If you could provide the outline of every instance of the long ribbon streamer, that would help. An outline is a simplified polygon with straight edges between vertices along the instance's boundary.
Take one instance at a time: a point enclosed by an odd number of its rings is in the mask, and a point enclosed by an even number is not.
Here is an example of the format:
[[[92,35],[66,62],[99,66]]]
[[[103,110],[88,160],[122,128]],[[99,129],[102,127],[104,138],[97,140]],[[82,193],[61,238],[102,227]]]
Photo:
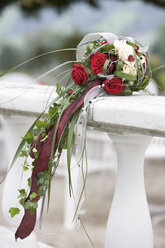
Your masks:
[[[40,198],[38,192],[40,185],[37,185],[37,174],[41,172],[49,169],[48,166],[50,158],[53,138],[54,133],[56,129],[56,127],[57,121],[52,128],[50,132],[46,141],[41,146],[40,142],[41,138],[39,135],[39,139],[37,143],[38,145],[39,152],[39,156],[35,164],[34,169],[32,173],[32,182],[30,192],[26,200],[26,201],[29,200],[30,195],[34,192],[38,195],[37,196],[33,201],[37,202]],[[74,113],[83,105],[86,94],[94,87],[100,84],[102,80],[98,79],[88,85],[88,86],[84,91],[80,97],[75,100],[67,107],[62,116],[58,127],[55,144],[54,153],[55,154],[59,144],[61,136],[65,127],[70,119],[71,119]],[[15,239],[19,238],[23,239],[30,235],[30,234],[33,230],[35,226],[36,220],[36,209],[34,213],[35,214],[30,214],[28,210],[25,210],[25,212],[22,220],[15,234]]]

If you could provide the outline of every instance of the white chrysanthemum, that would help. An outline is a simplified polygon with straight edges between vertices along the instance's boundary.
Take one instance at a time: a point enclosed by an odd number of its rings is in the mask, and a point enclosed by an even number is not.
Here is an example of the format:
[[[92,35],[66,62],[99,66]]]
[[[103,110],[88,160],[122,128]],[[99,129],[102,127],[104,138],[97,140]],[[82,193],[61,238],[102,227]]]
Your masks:
[[[127,64],[133,67],[134,67],[135,63],[135,60],[131,62],[129,61],[128,60],[128,59],[130,55],[134,57],[134,51],[133,47],[127,44],[126,40],[115,40],[114,44],[116,52],[117,52],[119,56],[119,60],[120,59],[126,63]]]
[[[123,72],[127,74],[133,75],[137,75],[137,71],[135,67],[133,66],[129,66],[131,65],[124,64],[123,68]]]

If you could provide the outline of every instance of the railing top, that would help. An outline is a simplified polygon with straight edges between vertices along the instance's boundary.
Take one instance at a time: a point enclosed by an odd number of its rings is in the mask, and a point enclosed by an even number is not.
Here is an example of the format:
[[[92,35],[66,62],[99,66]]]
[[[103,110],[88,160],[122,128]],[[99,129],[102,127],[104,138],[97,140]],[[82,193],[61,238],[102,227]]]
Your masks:
[[[165,136],[165,97],[153,96],[129,96],[127,97],[111,96],[94,100],[90,107],[90,111],[88,125],[92,126],[100,130],[110,132],[115,132],[119,133],[128,132],[154,136]],[[11,115],[38,116],[52,100],[56,97],[55,88],[51,86],[42,86],[38,85],[23,87],[13,87],[13,84],[10,88],[3,85],[0,85],[0,114]]]

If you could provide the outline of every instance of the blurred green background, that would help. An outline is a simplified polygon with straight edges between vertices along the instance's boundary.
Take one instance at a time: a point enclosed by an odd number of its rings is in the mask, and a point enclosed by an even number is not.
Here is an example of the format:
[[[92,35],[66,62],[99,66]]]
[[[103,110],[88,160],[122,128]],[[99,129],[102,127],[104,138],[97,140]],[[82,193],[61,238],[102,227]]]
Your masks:
[[[65,0],[24,0],[20,1],[16,0],[0,0],[0,70],[5,71],[18,64],[30,58],[52,50],[71,47],[70,48],[76,47],[79,42],[86,33],[93,32],[112,32],[118,35],[131,36],[146,44],[149,42],[151,58],[152,68],[156,68],[165,63],[165,0],[123,1],[85,0],[87,1]],[[68,52],[48,55],[22,66],[19,70],[30,74],[36,76],[40,75],[57,65],[67,60],[74,60],[75,52]],[[153,77],[160,88],[160,94],[165,94],[165,70],[161,69],[153,73]],[[46,84],[54,84],[54,72],[43,79]]]

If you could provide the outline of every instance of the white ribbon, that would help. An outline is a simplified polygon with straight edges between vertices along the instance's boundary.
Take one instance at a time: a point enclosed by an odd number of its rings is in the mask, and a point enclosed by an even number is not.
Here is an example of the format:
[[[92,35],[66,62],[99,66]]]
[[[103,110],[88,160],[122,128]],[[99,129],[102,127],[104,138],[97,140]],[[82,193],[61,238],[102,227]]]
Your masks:
[[[81,48],[79,49],[78,49],[76,53],[76,57],[77,61],[81,61],[82,60],[84,55],[86,51],[86,48],[88,44],[89,43],[93,41],[95,41],[101,37],[103,37],[109,44],[114,43],[115,40],[119,38],[115,35],[111,33],[108,33],[104,32],[102,33],[90,33],[85,36],[78,45],[77,48]]]
[[[78,180],[75,200],[76,198],[76,206],[77,212],[75,218],[77,222],[77,229],[79,226],[79,216],[85,212],[81,209],[83,203],[85,199],[85,176],[87,172],[85,166],[81,166],[81,159],[83,159],[84,150],[86,139],[86,130],[88,114],[88,108],[92,100],[96,97],[104,93],[104,90],[100,87],[102,86],[95,86],[87,93],[84,99],[84,106],[81,112],[80,113],[75,129],[75,145],[76,143],[75,155],[76,163],[79,167],[78,176]]]

